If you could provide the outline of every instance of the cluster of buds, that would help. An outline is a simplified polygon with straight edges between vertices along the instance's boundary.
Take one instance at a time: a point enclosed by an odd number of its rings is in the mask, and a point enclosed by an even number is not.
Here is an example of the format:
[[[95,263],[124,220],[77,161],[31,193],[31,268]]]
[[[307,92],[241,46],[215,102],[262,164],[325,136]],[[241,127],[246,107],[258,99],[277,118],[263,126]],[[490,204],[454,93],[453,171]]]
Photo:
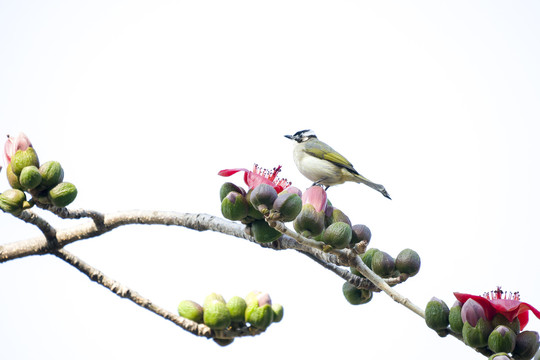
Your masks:
[[[40,165],[37,153],[26,135],[21,133],[16,137],[8,136],[4,149],[5,161],[7,165],[6,170],[7,178],[11,188],[0,194],[0,208],[4,211],[17,216],[24,210],[30,208],[35,204],[52,205],[59,207],[64,207],[71,203],[77,195],[77,189],[72,183],[63,182],[64,172],[60,163],[51,160]],[[31,199],[27,201],[26,193],[31,194]]]
[[[421,262],[420,258],[417,252],[408,248],[401,251],[395,259],[387,253],[375,248],[371,248],[362,255],[362,261],[375,273],[383,278],[398,278],[402,281],[417,274],[420,268]],[[347,301],[354,305],[358,305],[368,303],[372,298],[372,291],[365,289],[359,289],[348,282],[344,282],[342,289],[343,293]],[[358,276],[363,277],[363,275],[354,268],[350,268],[351,272]],[[369,234],[369,229],[364,226]],[[369,238],[366,239],[369,243]]]
[[[540,312],[530,305],[520,301],[518,293],[503,292],[499,286],[496,290],[479,296],[454,292],[457,300],[450,309],[443,301],[433,297],[426,306],[425,315],[426,324],[442,335],[449,330],[463,337],[463,341],[469,346],[490,354],[490,359],[505,360],[505,359],[524,360],[532,359],[540,347],[539,333],[532,331],[523,331],[528,322],[528,312],[530,311],[540,319]]]
[[[272,323],[276,323],[281,321],[284,313],[281,305],[277,304],[273,304],[268,293],[264,293],[257,291],[252,291],[244,298],[237,296],[232,297],[227,302],[220,294],[212,293],[206,297],[202,306],[194,301],[188,300],[182,300],[178,306],[178,314],[183,317],[198,323],[202,323],[206,325],[217,333],[213,340],[221,346],[229,345],[234,341],[234,337],[219,337],[220,331],[228,330],[233,331],[249,326],[261,331],[265,331]]]
[[[247,225],[246,231],[254,237],[256,241],[263,243],[272,242],[280,237],[281,233],[268,225],[265,218],[287,222],[295,219],[301,211],[302,206],[301,193],[299,189],[292,187],[288,181],[277,177],[281,167],[279,166],[270,171],[261,168],[255,165],[252,172],[246,169],[231,169],[219,171],[219,175],[230,176],[240,171],[244,171],[244,181],[248,187],[248,191],[230,182],[223,184],[220,190],[221,210],[224,217],[231,220],[240,221]]]
[[[280,238],[281,233],[267,223],[273,221],[292,222],[296,232],[304,237],[321,242],[324,251],[331,251],[335,249],[355,248],[358,253],[363,254],[362,259],[376,274],[384,278],[400,278],[400,282],[417,274],[420,268],[420,257],[414,250],[405,249],[394,259],[385,252],[373,248],[366,251],[371,238],[371,231],[365,224],[353,224],[347,215],[328,201],[326,190],[319,186],[312,186],[302,193],[289,182],[276,176],[282,168],[279,166],[270,171],[262,169],[255,164],[253,171],[241,168],[222,170],[218,174],[222,176],[230,176],[240,171],[244,172],[244,181],[250,189],[246,190],[230,182],[223,184],[220,190],[221,210],[224,217],[231,220],[240,221],[247,225],[246,231],[260,243],[271,242]],[[353,284],[346,283],[342,286],[345,297],[352,305],[368,303],[372,297],[371,291],[357,288]],[[362,276],[354,269],[350,270],[357,275]]]

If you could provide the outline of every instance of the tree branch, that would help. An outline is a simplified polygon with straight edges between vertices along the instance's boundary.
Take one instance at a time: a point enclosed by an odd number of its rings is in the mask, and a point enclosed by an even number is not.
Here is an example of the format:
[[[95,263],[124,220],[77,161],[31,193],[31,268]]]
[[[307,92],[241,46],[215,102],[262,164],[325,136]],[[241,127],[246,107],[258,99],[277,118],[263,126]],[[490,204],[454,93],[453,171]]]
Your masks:
[[[244,226],[218,217],[206,214],[196,214],[161,211],[147,211],[135,210],[102,215],[103,221],[88,221],[73,227],[56,231],[57,248],[61,248],[73,242],[98,236],[110,231],[120,226],[132,224],[154,225],[158,224],[163,225],[181,226],[199,231],[211,230],[251,241],[255,241],[244,232]],[[49,253],[51,249],[45,235],[29,239],[5,244],[0,246],[0,263],[22,257]],[[24,210],[19,218],[36,225],[43,231],[40,221],[35,214]],[[72,214],[82,214],[84,210],[68,213]]]
[[[135,291],[125,286],[104,274],[104,273],[88,264],[76,256],[64,249],[60,249],[52,252],[52,254],[63,260],[77,269],[87,276],[91,280],[105,287],[120,297],[127,299],[163,318],[172,322],[183,329],[197,336],[209,338],[232,338],[244,336],[253,336],[262,333],[257,328],[243,326],[243,328],[231,330],[214,331],[204,324],[199,324],[195,322],[177,315],[155,304]]]

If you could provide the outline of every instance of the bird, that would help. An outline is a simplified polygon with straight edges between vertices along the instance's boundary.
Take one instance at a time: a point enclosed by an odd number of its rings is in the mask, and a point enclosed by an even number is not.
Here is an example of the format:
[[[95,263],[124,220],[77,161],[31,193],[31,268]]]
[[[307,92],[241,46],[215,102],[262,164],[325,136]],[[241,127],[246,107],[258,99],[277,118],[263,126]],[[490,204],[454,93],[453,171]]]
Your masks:
[[[325,190],[332,186],[349,182],[362,183],[378,191],[386,198],[391,199],[384,186],[373,182],[358,173],[350,162],[343,156],[328,145],[318,139],[314,131],[308,129],[299,131],[292,135],[283,135],[287,138],[296,141],[293,152],[293,157],[295,164],[298,169],[305,177],[314,182],[313,185],[321,185],[326,186]]]

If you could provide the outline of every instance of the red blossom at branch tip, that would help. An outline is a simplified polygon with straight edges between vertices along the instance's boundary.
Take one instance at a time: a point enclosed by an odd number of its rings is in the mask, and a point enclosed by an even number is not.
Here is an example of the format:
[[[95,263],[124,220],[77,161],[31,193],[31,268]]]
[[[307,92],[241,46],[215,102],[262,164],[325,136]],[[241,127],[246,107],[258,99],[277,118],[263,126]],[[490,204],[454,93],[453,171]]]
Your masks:
[[[520,301],[520,297],[518,292],[513,293],[509,292],[503,292],[499,286],[497,289],[481,296],[454,292],[454,294],[458,301],[465,303],[468,299],[472,299],[482,306],[489,321],[497,314],[501,314],[510,321],[514,321],[516,318],[519,319],[521,331],[527,325],[529,317],[527,312],[531,311],[536,317],[540,319],[540,311],[525,302]]]

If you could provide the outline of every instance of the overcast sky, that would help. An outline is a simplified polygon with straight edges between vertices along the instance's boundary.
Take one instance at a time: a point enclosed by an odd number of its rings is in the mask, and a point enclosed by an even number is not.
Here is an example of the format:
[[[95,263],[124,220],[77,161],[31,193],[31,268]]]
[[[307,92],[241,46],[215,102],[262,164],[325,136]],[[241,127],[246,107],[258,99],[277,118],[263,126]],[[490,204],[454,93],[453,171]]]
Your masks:
[[[540,308],[538,257],[539,250],[540,60],[540,4],[535,1],[254,1],[0,1],[0,129],[2,136],[23,131],[29,136],[42,161],[57,160],[64,166],[66,180],[78,186],[79,196],[70,207],[103,210],[154,209],[220,214],[219,186],[228,179],[242,185],[242,175],[227,179],[216,175],[223,168],[283,165],[282,175],[304,190],[311,183],[294,168],[291,142],[282,136],[308,128],[348,158],[361,174],[385,186],[392,197],[392,202],[364,185],[347,184],[329,189],[328,198],[356,223],[369,225],[373,235],[371,245],[395,256],[404,248],[414,248],[422,258],[421,273],[395,289],[421,307],[434,295],[453,305],[453,291],[481,294],[498,286],[521,293],[523,300]],[[285,305],[285,318],[261,336],[240,339],[226,348],[194,336],[88,280],[85,276],[53,256],[30,257],[0,264],[0,345],[4,359],[180,358],[187,355],[203,357],[274,359],[300,352],[305,358],[364,358],[368,359],[483,358],[453,338],[441,339],[419,317],[380,293],[366,306],[350,306],[341,294],[342,280],[298,253],[266,250],[242,240],[214,233],[199,233],[180,228],[132,225],[97,238],[68,245],[69,251],[172,312],[183,298],[202,302],[207,293],[220,292],[226,299],[256,289],[269,292],[275,302]],[[40,231],[6,214],[0,214],[0,244],[37,236]],[[58,228],[74,226],[76,221],[61,221],[46,215]],[[540,321],[532,319],[527,328],[540,331]],[[9,187],[2,170],[0,189]]]

